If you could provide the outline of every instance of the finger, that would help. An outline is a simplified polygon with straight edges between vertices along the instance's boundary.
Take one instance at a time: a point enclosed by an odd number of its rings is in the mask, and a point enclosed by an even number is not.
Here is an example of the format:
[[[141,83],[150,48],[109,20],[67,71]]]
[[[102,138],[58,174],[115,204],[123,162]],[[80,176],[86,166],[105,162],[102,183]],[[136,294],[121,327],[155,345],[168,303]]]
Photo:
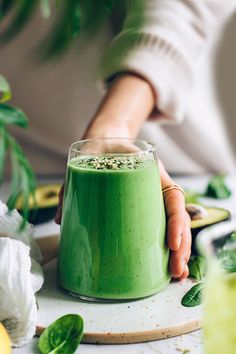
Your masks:
[[[188,277],[189,273],[189,269],[187,265],[186,266],[183,273],[182,274],[182,275],[177,279],[182,280]]]
[[[191,234],[189,218],[186,212],[185,219],[185,227],[184,229],[182,241],[180,247],[177,251],[172,251],[170,258],[169,267],[170,265],[170,272],[173,277],[178,278],[182,276],[184,272],[191,253]]]
[[[55,219],[56,224],[60,225],[61,224],[62,212],[62,208],[63,207],[59,206],[56,212]]]
[[[179,249],[183,235],[183,233],[185,222],[185,198],[183,194],[180,190],[176,189],[171,189],[173,190],[166,191],[163,196],[164,196],[165,208],[168,221],[167,222],[167,240],[168,246],[173,252]],[[169,186],[174,184],[174,182],[166,171],[161,161],[159,159],[158,163],[160,172],[162,188]]]
[[[164,195],[165,207],[167,219],[167,239],[168,247],[173,251],[177,251],[180,247],[185,229],[185,222],[186,217],[185,204],[185,200],[182,192],[176,189],[167,191]]]

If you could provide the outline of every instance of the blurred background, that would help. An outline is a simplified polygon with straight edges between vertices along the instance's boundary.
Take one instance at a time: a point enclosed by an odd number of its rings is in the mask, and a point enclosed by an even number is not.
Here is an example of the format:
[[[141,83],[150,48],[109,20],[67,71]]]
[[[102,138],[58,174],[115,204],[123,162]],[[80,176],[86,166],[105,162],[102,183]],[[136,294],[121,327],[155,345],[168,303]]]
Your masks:
[[[89,36],[82,32],[65,51],[62,56],[49,58],[48,60],[39,60],[47,46],[46,41],[42,41],[51,30],[55,19],[65,11],[53,8],[52,12],[48,18],[43,18],[40,8],[32,14],[26,26],[9,41],[2,41],[1,50],[0,71],[9,81],[13,94],[12,104],[21,108],[29,118],[29,130],[25,131],[18,128],[12,130],[14,135],[22,146],[36,173],[41,176],[60,176],[64,175],[68,149],[71,143],[80,139],[104,96],[105,81],[111,78],[102,76],[100,72],[101,63],[109,48],[119,34],[126,18],[121,5],[96,28]],[[191,83],[187,93],[181,94],[182,84],[174,75],[168,85],[173,87],[184,102],[184,112],[181,119],[173,118],[174,124],[169,124],[168,119],[149,120],[143,126],[139,136],[157,144],[158,154],[168,171],[173,174],[200,174],[212,172],[231,172],[235,169],[234,153],[236,149],[235,136],[235,71],[234,67],[236,52],[235,38],[236,30],[236,19],[232,5],[219,20],[215,12],[214,26],[211,17],[205,28],[200,29],[201,17],[206,15],[200,5],[197,10],[188,6],[188,11],[195,11],[192,26],[203,43],[198,47],[200,52],[192,62]],[[2,28],[8,28],[9,16],[2,20]],[[153,63],[153,76],[158,75],[158,64]],[[149,66],[149,62],[140,60],[139,67]],[[150,1],[150,7],[155,6],[164,2]],[[62,24],[62,33],[67,33],[66,24]],[[176,17],[176,21],[184,21],[180,13]],[[144,9],[147,13],[144,22],[148,22],[149,10]],[[178,47],[178,35],[172,45]],[[117,54],[114,50],[112,58],[116,61]],[[169,31],[168,26],[174,31],[175,27],[171,25],[165,25]],[[130,72],[136,71],[130,63]],[[171,108],[175,114],[174,100]],[[153,28],[147,24],[146,31]],[[168,116],[169,112],[163,112],[163,116]],[[186,52],[189,45],[186,38]],[[114,69],[114,75],[121,74]],[[154,54],[158,57],[158,51]],[[124,66],[124,71],[128,69]]]

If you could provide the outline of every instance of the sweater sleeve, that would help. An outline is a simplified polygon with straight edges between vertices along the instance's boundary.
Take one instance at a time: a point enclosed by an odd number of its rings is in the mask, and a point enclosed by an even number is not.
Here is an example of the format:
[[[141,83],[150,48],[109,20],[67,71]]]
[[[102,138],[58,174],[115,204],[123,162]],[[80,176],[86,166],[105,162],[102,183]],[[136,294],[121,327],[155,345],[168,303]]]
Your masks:
[[[127,12],[122,31],[115,37],[104,56],[101,69],[101,79],[108,85],[116,75],[125,72],[133,72],[145,78],[152,86],[156,95],[156,108],[170,121],[179,123],[183,120],[189,93],[191,88],[194,64],[199,56],[204,50],[210,37],[214,34],[214,26],[217,26],[228,5],[233,2],[218,0],[146,0],[144,1],[131,1]]]

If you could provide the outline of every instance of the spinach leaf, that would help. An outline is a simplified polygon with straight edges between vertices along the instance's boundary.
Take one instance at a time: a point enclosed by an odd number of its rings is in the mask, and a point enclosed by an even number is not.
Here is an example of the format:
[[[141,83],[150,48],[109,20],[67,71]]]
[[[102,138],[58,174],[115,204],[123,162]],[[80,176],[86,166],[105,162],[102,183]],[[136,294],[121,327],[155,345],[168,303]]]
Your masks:
[[[198,199],[202,196],[201,194],[196,192],[192,190],[186,190],[185,188],[185,204],[200,204],[200,200]]]
[[[231,235],[231,239],[234,241],[236,241],[236,231],[234,231]]]
[[[205,274],[206,269],[206,265],[205,258],[201,256],[198,256],[192,255],[189,260],[188,264],[189,270],[189,276],[198,280],[201,280],[202,278]]]
[[[186,307],[192,307],[197,306],[201,304],[202,294],[202,290],[204,286],[203,283],[199,283],[195,285],[184,295],[184,296],[181,301],[181,304]]]
[[[83,333],[83,319],[79,315],[73,314],[68,314],[59,318],[43,331],[42,335],[40,336],[38,346],[42,354],[72,354],[75,352],[81,341]]]
[[[225,199],[230,197],[232,193],[231,192],[231,191],[226,184],[224,175],[216,175],[211,178],[204,194],[207,197],[209,197],[217,199]]]
[[[0,95],[1,93],[0,99],[0,103],[2,103],[8,101],[11,97],[11,92],[10,87],[8,83],[2,75],[0,75]]]
[[[230,249],[230,248],[227,249],[223,248],[222,250],[218,251],[218,252],[217,256],[220,262],[222,267],[228,272],[233,273],[231,272],[236,272],[236,249],[234,248]]]

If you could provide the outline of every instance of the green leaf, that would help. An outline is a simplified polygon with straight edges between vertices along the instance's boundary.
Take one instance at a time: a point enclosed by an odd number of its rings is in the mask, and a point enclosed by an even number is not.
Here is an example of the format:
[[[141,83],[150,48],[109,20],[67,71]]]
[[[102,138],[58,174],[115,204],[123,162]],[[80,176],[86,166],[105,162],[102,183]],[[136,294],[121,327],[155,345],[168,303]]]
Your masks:
[[[197,306],[201,304],[202,296],[202,291],[204,286],[203,283],[199,283],[195,285],[184,295],[184,296],[182,299],[181,304],[186,307],[193,307]]]
[[[104,21],[109,15],[107,9],[107,5],[104,1],[84,0],[68,0],[66,1],[61,1],[58,7],[56,18],[51,30],[39,46],[38,50],[41,60],[45,60],[63,55],[72,43],[76,43],[75,40],[82,32],[84,36],[87,35],[96,33]]]
[[[29,20],[38,2],[37,0],[18,0],[16,1],[15,2],[15,14],[9,24],[4,31],[0,33],[0,44],[4,44],[20,33],[20,32]]]
[[[28,120],[25,114],[20,109],[0,102],[0,185],[2,182],[4,173],[5,161],[8,150],[11,157],[12,175],[10,187],[10,195],[7,202],[9,210],[14,209],[18,198],[21,194],[23,197],[23,205],[22,209],[23,219],[20,229],[21,231],[24,227],[29,214],[29,201],[30,195],[34,195],[36,187],[36,181],[35,176],[25,155],[21,148],[7,130],[7,125],[16,125],[22,128],[28,128]],[[0,90],[3,94],[1,101],[5,101],[10,98],[10,89],[6,80],[0,75]],[[0,5],[0,9],[2,9],[1,4]]]
[[[22,224],[20,226],[20,230],[23,229],[29,214],[29,201],[30,195],[34,195],[36,187],[36,179],[34,174],[26,157],[21,148],[15,140],[5,129],[5,136],[7,143],[8,148],[10,152],[11,157],[12,175],[10,187],[10,195],[7,204],[10,211],[15,208],[18,199],[20,195],[23,195],[23,204],[22,208],[23,218]]]
[[[0,21],[8,14],[12,7],[15,3],[18,0],[1,0],[0,7]]]
[[[6,102],[6,101],[10,100],[12,95],[11,92],[10,87],[6,79],[1,75],[0,76],[0,103]]]
[[[19,126],[23,128],[27,128],[28,126],[28,120],[24,112],[19,109],[19,108],[11,106],[7,104],[0,104],[0,124],[9,125],[7,124],[15,125]]]
[[[5,163],[6,155],[8,147],[8,145],[6,135],[6,130],[4,126],[2,125],[0,125],[0,185],[3,179]]]
[[[61,317],[54,322],[48,327],[44,330],[39,339],[38,346],[42,354],[73,354],[76,350],[80,343],[83,335],[83,319],[79,315],[73,314],[68,314]]]
[[[185,203],[188,204],[201,204],[200,201],[200,197],[203,196],[199,193],[192,190],[186,190],[185,188]]]
[[[29,21],[37,7],[41,7],[42,16],[48,20],[52,11],[55,15],[53,18],[53,23],[42,44],[39,48],[43,51],[41,57],[43,60],[63,54],[69,47],[72,43],[76,43],[74,39],[81,33],[91,35],[96,33],[108,17],[112,12],[115,4],[115,0],[104,0],[100,1],[88,0],[65,0],[67,1],[53,0],[0,0],[0,20],[5,17],[11,10],[11,15],[0,33],[0,44],[5,44],[19,34],[20,32]],[[126,6],[127,1],[120,0],[117,4],[117,10],[122,13],[124,19],[125,13],[123,10]]]
[[[236,250],[234,246],[232,249],[228,248],[226,249],[224,248],[218,251],[217,256],[217,257],[219,260],[222,267],[229,273],[236,272]]]
[[[226,184],[224,175],[216,175],[211,178],[204,194],[207,197],[209,197],[217,199],[225,199],[230,197],[232,193],[228,186]]]
[[[205,275],[206,269],[206,262],[204,258],[204,257],[192,255],[189,260],[188,264],[189,272],[189,276],[198,280],[202,280],[203,276]]]
[[[231,239],[234,241],[236,241],[236,231],[234,231],[231,235]]]

